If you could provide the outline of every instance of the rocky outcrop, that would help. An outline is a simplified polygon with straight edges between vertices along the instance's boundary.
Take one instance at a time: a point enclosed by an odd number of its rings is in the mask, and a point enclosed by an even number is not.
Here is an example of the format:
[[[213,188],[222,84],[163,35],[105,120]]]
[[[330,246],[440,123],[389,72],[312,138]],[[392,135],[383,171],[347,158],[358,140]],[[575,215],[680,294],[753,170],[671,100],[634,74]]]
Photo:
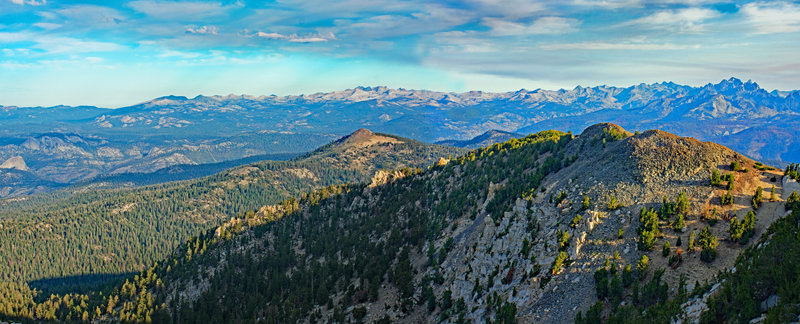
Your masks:
[[[785,200],[796,190],[799,194],[800,192],[800,184],[796,180],[791,178],[785,175],[782,179],[782,199]]]
[[[21,156],[15,156],[8,159],[0,165],[0,169],[14,169],[22,171],[28,171],[29,169],[26,164],[24,160]]]
[[[396,171],[392,171],[378,170],[375,174],[371,179],[369,187],[374,187],[379,186],[396,179],[399,179],[405,176],[402,172]]]
[[[486,303],[474,290],[476,280],[484,287],[483,296],[496,295],[516,304],[521,322],[562,322],[573,317],[578,310],[585,310],[595,302],[593,272],[610,259],[619,266],[634,265],[643,254],[648,254],[656,267],[667,267],[666,260],[659,252],[642,252],[637,249],[638,216],[640,209],[658,206],[665,196],[674,199],[682,191],[691,199],[690,211],[686,216],[687,227],[678,233],[666,224],[662,230],[664,236],[658,244],[668,240],[674,245],[676,235],[687,239],[686,231],[706,226],[698,221],[713,194],[707,184],[712,169],[726,168],[733,159],[751,167],[754,162],[725,147],[659,131],[649,131],[639,134],[633,134],[614,124],[599,124],[591,127],[571,141],[564,151],[565,156],[575,156],[575,163],[546,178],[535,198],[530,200],[518,199],[512,209],[496,222],[484,214],[479,214],[475,221],[457,222],[458,226],[444,237],[456,237],[454,251],[437,270],[443,274],[454,299],[464,298],[468,309],[477,310],[467,314],[467,320],[481,321]],[[708,271],[709,266],[699,261],[695,254],[687,257],[680,269],[668,271],[663,279],[673,287],[678,283],[680,274],[689,274],[690,282],[712,280],[715,271]],[[563,250],[572,264],[558,273],[549,272],[559,252],[559,238],[566,232],[569,237]],[[737,247],[722,247],[719,252],[730,256],[714,262],[713,269],[721,269],[732,264],[738,251]],[[768,184],[752,182],[770,178],[751,172],[737,175],[742,183],[751,182],[766,188]],[[620,202],[621,208],[609,210],[607,204],[612,196]],[[704,301],[686,308],[698,316],[702,309]],[[713,228],[715,236],[724,237],[725,228],[719,225]],[[525,240],[529,245],[530,256],[521,255]],[[581,207],[584,196],[591,201],[587,209]],[[569,224],[579,216],[580,221],[573,226]],[[552,201],[556,196],[563,197],[561,201]]]

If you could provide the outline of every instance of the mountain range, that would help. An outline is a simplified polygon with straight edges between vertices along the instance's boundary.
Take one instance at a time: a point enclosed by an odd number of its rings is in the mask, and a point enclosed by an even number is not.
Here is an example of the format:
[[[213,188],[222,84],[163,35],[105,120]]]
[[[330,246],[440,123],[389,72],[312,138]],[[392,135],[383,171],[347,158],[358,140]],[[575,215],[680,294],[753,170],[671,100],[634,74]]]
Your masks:
[[[48,108],[0,107],[0,164],[12,158],[24,160],[31,174],[28,178],[17,177],[3,185],[7,196],[50,190],[50,183],[68,184],[110,174],[151,172],[171,165],[216,163],[255,155],[306,152],[361,127],[427,142],[469,140],[491,130],[526,134],[550,128],[578,132],[596,122],[612,122],[633,130],[660,129],[726,145],[752,158],[779,165],[800,160],[800,151],[793,149],[800,138],[800,91],[766,91],[753,82],[731,78],[715,84],[695,87],[666,82],[622,87],[577,87],[571,90],[524,90],[496,93],[477,91],[454,93],[374,87],[363,87],[335,92],[293,96],[199,96],[192,98],[169,96],[118,109],[61,106]],[[18,184],[29,178],[39,180],[25,187]]]

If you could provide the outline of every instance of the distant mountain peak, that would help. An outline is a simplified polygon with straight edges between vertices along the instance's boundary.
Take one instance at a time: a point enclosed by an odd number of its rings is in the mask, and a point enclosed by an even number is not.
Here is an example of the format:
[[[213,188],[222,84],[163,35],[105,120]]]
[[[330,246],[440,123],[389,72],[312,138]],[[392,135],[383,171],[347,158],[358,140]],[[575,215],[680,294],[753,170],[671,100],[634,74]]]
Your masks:
[[[742,84],[742,80],[735,77],[730,77],[729,79],[721,81],[724,82],[729,82],[738,84]]]
[[[139,105],[145,105],[145,106],[149,105],[151,106],[168,105],[185,102],[190,101],[198,101],[202,100],[203,96],[198,96],[192,99],[183,96],[167,95],[169,96],[164,96],[153,99],[145,102]]]
[[[154,99],[153,101],[167,100],[180,101],[184,101],[189,100],[188,98],[184,96],[168,95],[169,96],[164,96]],[[195,98],[203,98],[203,96],[201,95],[199,95]]]
[[[761,90],[760,86],[755,82],[751,80],[744,82],[740,79],[733,77],[728,78],[730,79],[725,79],[716,84],[712,84],[706,85],[714,88],[718,91],[754,91]]]
[[[393,90],[385,86],[359,86],[354,89],[355,90],[359,90],[369,92],[384,92]],[[401,89],[400,89],[398,90],[403,90]]]
[[[375,134],[371,131],[365,128],[360,128],[346,137],[346,138],[353,139],[370,137],[371,136]]]
[[[632,135],[632,134],[619,125],[611,123],[599,123],[590,126],[584,130],[581,136],[592,137],[597,136],[602,137],[607,134],[611,133],[613,135],[614,133],[621,134],[628,136]]]
[[[361,128],[350,134],[340,139],[333,143],[333,148],[345,149],[353,147],[364,147],[376,144],[387,143],[401,143],[402,141],[395,137],[393,137],[377,134],[365,128]]]

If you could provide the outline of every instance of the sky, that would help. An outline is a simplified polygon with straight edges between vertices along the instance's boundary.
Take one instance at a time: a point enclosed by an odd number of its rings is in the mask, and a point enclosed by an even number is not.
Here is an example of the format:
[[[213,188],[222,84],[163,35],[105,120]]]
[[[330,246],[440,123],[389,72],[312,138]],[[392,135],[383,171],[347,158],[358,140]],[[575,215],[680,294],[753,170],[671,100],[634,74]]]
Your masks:
[[[341,90],[362,85],[445,91],[511,91],[521,89],[555,89],[602,85],[625,86],[666,81],[692,85],[712,84],[731,77],[755,81],[768,90],[800,90],[800,1],[631,0],[460,0],[369,0],[177,1],[155,0],[113,1],[0,0],[0,106],[91,105],[110,108],[127,106],[165,95],[287,95]]]

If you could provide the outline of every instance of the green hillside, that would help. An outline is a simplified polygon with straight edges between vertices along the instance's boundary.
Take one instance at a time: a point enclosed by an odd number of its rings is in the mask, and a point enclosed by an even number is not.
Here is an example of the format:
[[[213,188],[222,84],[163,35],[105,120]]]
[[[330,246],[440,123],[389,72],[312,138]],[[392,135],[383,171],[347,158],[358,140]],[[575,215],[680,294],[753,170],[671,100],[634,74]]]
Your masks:
[[[6,200],[0,204],[0,254],[7,260],[0,263],[0,280],[33,281],[32,285],[41,288],[58,288],[102,281],[113,275],[139,271],[165,257],[188,238],[229,219],[314,189],[336,184],[366,182],[379,170],[430,165],[442,157],[459,154],[463,149],[427,144],[401,138],[383,136],[366,131],[365,140],[370,140],[369,145],[353,145],[349,142],[337,142],[297,159],[286,161],[265,161],[243,166],[201,179],[163,184],[132,189],[98,190],[90,187],[77,187],[78,193],[64,192],[42,195],[20,200]]]

